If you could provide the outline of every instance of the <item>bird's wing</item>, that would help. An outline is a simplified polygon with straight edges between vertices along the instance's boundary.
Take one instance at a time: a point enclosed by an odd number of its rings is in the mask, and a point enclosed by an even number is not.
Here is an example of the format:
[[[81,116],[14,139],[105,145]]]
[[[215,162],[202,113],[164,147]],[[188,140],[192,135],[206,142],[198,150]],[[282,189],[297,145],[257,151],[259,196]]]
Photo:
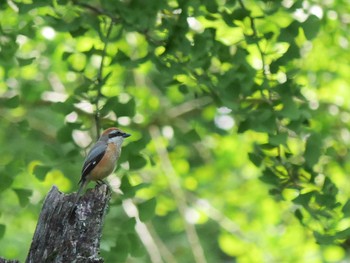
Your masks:
[[[85,180],[85,178],[100,161],[103,157],[106,151],[107,145],[106,143],[102,142],[97,142],[93,148],[91,149],[86,158],[83,166],[82,171],[81,182]]]

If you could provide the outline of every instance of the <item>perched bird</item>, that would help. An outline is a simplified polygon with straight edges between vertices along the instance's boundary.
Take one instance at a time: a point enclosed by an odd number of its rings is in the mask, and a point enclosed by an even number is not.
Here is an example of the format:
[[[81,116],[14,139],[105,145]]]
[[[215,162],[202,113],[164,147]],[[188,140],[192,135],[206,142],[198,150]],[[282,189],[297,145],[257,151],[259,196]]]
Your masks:
[[[79,182],[79,189],[71,211],[70,216],[72,216],[75,209],[75,206],[79,199],[81,193],[86,186],[90,181],[95,181],[99,184],[104,182],[102,180],[112,173],[116,167],[116,163],[120,156],[121,152],[121,148],[124,138],[130,137],[130,134],[124,132],[117,128],[113,127],[105,130],[100,137],[96,143],[91,149],[85,159],[82,169],[82,173],[81,178]]]

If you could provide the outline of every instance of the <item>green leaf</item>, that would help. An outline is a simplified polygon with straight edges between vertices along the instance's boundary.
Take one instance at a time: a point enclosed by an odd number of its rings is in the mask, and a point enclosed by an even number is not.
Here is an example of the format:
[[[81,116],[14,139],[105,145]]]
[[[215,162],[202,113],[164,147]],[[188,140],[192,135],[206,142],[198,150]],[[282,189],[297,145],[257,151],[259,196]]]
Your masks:
[[[95,46],[92,46],[88,51],[82,52],[88,57],[90,57],[94,55],[102,56],[104,52],[103,53],[103,49],[96,49]]]
[[[0,57],[2,60],[1,62],[3,63],[7,61],[10,62],[12,62],[15,55],[19,46],[18,45],[15,41],[5,41],[7,42],[2,41],[1,44],[1,48]],[[6,36],[7,39],[10,36]]]
[[[260,155],[262,154],[252,153],[248,153],[249,160],[256,166],[259,167],[261,166],[263,159],[264,158]]]
[[[288,118],[292,120],[296,120],[300,117],[300,113],[298,107],[298,106],[294,100],[289,96],[287,96],[282,99],[283,104],[283,108],[280,112],[282,116]]]
[[[130,155],[128,160],[130,168],[130,170],[135,170],[143,168],[147,163],[147,161],[142,155],[138,154],[139,155]]]
[[[236,20],[242,20],[248,16],[250,15],[250,11],[244,8],[237,8],[239,9],[235,9],[232,15],[235,21]]]
[[[275,185],[273,186],[278,186],[280,184],[280,180],[278,176],[273,172],[269,169],[265,169],[267,170],[264,170],[262,176],[259,177],[260,180],[268,184]]]
[[[113,249],[115,252],[116,258],[115,256],[116,261],[114,262],[126,262],[127,257],[130,252],[130,244],[126,234],[122,234],[120,235],[119,236],[116,245],[117,246]]]
[[[32,58],[25,59],[21,58],[16,58],[18,62],[20,67],[22,67],[32,64],[33,62],[36,58],[34,57]]]
[[[117,116],[118,117],[123,116],[127,116],[131,117],[135,115],[135,111],[136,107],[135,99],[133,98],[131,98],[127,103],[123,104],[120,103],[118,106],[114,111]]]
[[[344,215],[344,217],[350,217],[350,199],[348,199],[348,200],[345,204],[342,209],[342,211]]]
[[[306,146],[304,156],[306,163],[306,165],[310,168],[311,168],[316,164],[317,164],[320,157],[322,153],[322,142],[321,137],[317,134],[313,134],[307,139]]]
[[[284,62],[285,63],[289,63],[292,59],[299,58],[300,56],[300,49],[297,44],[293,41],[289,43],[290,45],[287,51],[283,56],[282,59]]]
[[[123,233],[134,233],[135,231],[136,219],[134,218],[129,218],[129,219],[125,221],[121,224],[121,228],[123,231]]]
[[[218,5],[216,1],[208,0],[204,0],[204,4],[205,8],[209,11],[208,12],[212,13],[216,13],[218,10]]]
[[[225,11],[221,13],[221,15],[224,21],[227,25],[231,27],[235,26],[234,22],[233,24],[234,17],[232,13],[229,13]]]
[[[59,150],[55,147],[51,145],[45,145],[43,151],[44,155],[48,157],[52,160],[54,160],[61,157],[59,153]]]
[[[112,75],[112,71],[109,71],[103,78],[100,84],[101,86],[105,85],[105,84]]]
[[[30,198],[32,194],[32,190],[17,188],[12,189],[14,190],[19,200],[19,202],[21,206],[22,207],[26,206],[29,202],[29,198]]]
[[[270,65],[270,69],[271,73],[275,74],[276,73],[278,72],[279,68],[281,65],[282,64],[280,59],[279,59],[272,61]]]
[[[27,134],[30,130],[31,129],[28,121],[26,120],[21,120],[23,121],[19,121],[17,124],[17,128],[18,127],[22,134],[23,135]]]
[[[178,86],[179,91],[184,94],[188,94],[189,93],[189,89],[186,85],[182,84]]]
[[[245,34],[244,37],[245,35],[245,39],[247,43],[247,44],[251,45],[249,44],[255,44],[259,42],[259,38],[254,35],[249,35]]]
[[[130,183],[128,176],[123,176],[121,180],[121,184],[120,188],[123,193],[123,196],[122,196],[124,199],[134,197],[135,193],[135,189],[133,187]]]
[[[260,132],[264,132],[271,134],[271,133],[275,133],[276,129],[276,116],[275,116],[273,111],[267,106],[266,107],[262,106],[261,105],[261,109],[256,110],[249,112],[252,113],[246,116],[250,119],[247,119],[240,123],[238,131],[239,133],[243,132],[247,130],[254,130]]]
[[[314,236],[317,242],[318,243],[322,245],[329,245],[334,243],[334,238],[335,240],[334,236],[323,234],[320,233],[316,231],[314,231]]]
[[[266,40],[270,40],[275,34],[276,33],[271,31],[264,34],[265,41]]]
[[[80,97],[87,92],[88,92],[89,88],[91,84],[91,82],[87,79],[85,79],[85,82],[78,86],[74,89],[74,94]]]
[[[36,177],[41,181],[44,181],[47,173],[52,169],[50,166],[38,165],[36,166],[35,167],[33,172]]]
[[[7,173],[7,170],[5,166],[5,168],[6,174],[3,170],[0,174],[1,181],[0,188],[0,193],[8,188],[12,185],[13,181],[13,177]]]
[[[111,111],[114,111],[117,106],[121,104],[120,103],[119,100],[117,96],[113,96],[113,97],[108,98],[106,102],[100,111],[100,114],[103,116],[107,114]]]
[[[57,140],[62,143],[72,142],[72,128],[67,125],[66,125],[62,127],[57,131]]]
[[[301,25],[304,31],[304,33],[307,39],[310,40],[311,40],[316,37],[319,31],[321,24],[321,22],[319,18],[314,15],[310,15],[307,20],[302,23]]]
[[[301,224],[303,224],[303,215],[300,209],[296,209],[294,213],[294,214]]]
[[[135,191],[139,191],[138,190],[150,187],[151,184],[149,183],[140,183],[140,184],[133,186],[133,188]]]
[[[66,115],[73,111],[74,110],[74,106],[68,101],[64,102],[57,102],[52,104],[51,109],[62,114]]]
[[[117,8],[121,8],[119,2],[116,2],[108,0],[101,0],[100,2],[103,8],[104,9],[110,11],[108,12],[112,12],[114,11],[119,9]]]
[[[324,183],[322,189],[323,192],[329,195],[331,195],[336,196],[338,192],[338,189],[336,185],[331,181],[329,177],[325,177]]]
[[[316,191],[312,191],[304,194],[299,194],[299,196],[292,200],[295,204],[298,204],[303,206],[306,207],[308,206],[311,199],[314,195],[315,195]]]
[[[276,198],[278,200],[283,200],[280,198],[282,198],[281,194],[282,194],[280,189],[274,188],[272,189],[271,189],[268,191],[270,195],[274,196],[274,198]]]
[[[75,53],[65,51],[65,52],[62,53],[62,60],[64,60],[64,61],[68,59],[70,56],[74,54]]]
[[[338,239],[349,239],[350,235],[350,228],[347,228],[347,229],[340,231],[335,234],[335,237]]]
[[[0,240],[4,235],[6,230],[6,226],[4,224],[0,224]]]
[[[14,108],[18,107],[20,103],[20,99],[18,95],[16,95],[12,97],[5,100],[4,102],[4,106],[8,108]]]
[[[261,145],[255,144],[254,147],[254,152],[252,153],[248,153],[248,156],[250,160],[255,166],[260,167],[264,159],[264,154],[261,148]]]
[[[286,147],[287,137],[288,139],[288,134],[286,133],[279,133],[275,135],[269,135],[269,144],[276,146],[285,145]]]
[[[74,38],[84,35],[88,30],[88,29],[81,26],[79,28],[71,30],[69,32],[73,38]]]
[[[282,28],[279,36],[278,39],[279,42],[288,42],[286,43],[294,42],[294,40],[297,36],[299,31],[300,23],[297,21],[293,21],[290,25],[285,28]]]
[[[77,157],[78,156],[80,156],[80,153],[78,149],[77,148],[73,148],[75,149],[72,149],[65,154],[65,157],[68,159],[72,158],[73,159]]]
[[[141,152],[142,150],[146,148],[147,144],[149,143],[151,139],[147,131],[143,131],[143,135],[142,135],[141,139],[137,140],[138,141],[133,141],[127,144],[123,149],[123,153],[120,158],[120,162],[123,163],[121,162],[129,161],[129,155],[133,155],[135,153]]]
[[[155,214],[156,203],[156,198],[153,198],[149,200],[138,205],[137,205],[139,212],[139,217],[142,222],[144,222],[150,220]]]
[[[140,240],[140,239],[137,234],[133,233],[129,233],[127,236],[129,240],[130,246],[131,244],[131,248],[130,252],[131,256],[135,257],[139,257],[144,255],[145,251],[144,252],[144,248]]]
[[[134,98],[131,98],[128,102],[124,103],[120,102],[118,96],[113,96],[115,97],[108,98],[108,99],[105,104],[101,110],[101,114],[104,115],[108,113],[110,111],[112,111],[118,116],[116,117],[127,116],[131,117],[135,115],[135,111],[136,105]]]
[[[340,205],[339,204],[336,200],[336,196],[334,195],[328,194],[324,194],[318,193],[314,196],[316,197],[316,201],[320,206],[325,207],[331,209],[335,208]]]
[[[111,60],[111,64],[118,63],[122,63],[122,64],[126,62],[129,62],[130,60],[129,56],[126,55],[123,51],[119,49],[117,53],[114,57],[112,61]]]
[[[192,129],[183,135],[186,142],[187,140],[190,143],[201,141],[201,138],[195,129]]]

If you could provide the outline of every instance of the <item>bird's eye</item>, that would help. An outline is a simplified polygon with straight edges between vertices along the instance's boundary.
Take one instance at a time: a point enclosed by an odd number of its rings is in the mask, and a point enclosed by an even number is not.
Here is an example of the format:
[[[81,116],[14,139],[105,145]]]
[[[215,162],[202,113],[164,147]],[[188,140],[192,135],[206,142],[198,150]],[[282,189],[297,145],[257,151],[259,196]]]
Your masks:
[[[119,131],[114,131],[110,133],[109,133],[108,137],[111,138],[118,136],[121,136],[123,134]]]

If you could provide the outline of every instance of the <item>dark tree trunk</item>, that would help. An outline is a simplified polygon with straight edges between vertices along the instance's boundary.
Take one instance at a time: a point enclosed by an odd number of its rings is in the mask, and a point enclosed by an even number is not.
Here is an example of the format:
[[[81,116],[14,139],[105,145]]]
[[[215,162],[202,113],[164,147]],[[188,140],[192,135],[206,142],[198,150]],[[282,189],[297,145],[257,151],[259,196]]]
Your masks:
[[[86,194],[81,197],[72,216],[70,214],[76,194],[66,195],[58,191],[57,187],[52,187],[45,200],[43,206],[37,225],[29,252],[26,263],[53,262],[105,262],[99,256],[99,245],[101,236],[103,219],[105,214],[106,208],[111,195],[106,184],[92,189],[88,190]]]

